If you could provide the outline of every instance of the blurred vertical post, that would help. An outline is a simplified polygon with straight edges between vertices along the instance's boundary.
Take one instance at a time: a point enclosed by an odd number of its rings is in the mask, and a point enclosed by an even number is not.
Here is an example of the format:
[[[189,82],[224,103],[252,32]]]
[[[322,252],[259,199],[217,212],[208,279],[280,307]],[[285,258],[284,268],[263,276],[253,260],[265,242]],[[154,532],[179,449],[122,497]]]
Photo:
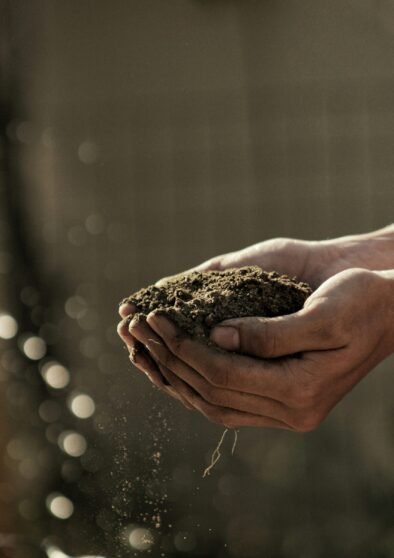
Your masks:
[[[0,209],[0,312],[3,312],[3,304],[9,297],[9,280],[6,272],[11,258],[8,253],[7,215],[5,199],[7,171],[6,125],[9,120],[9,78],[8,74],[9,60],[9,23],[7,5],[6,0],[0,0]],[[10,545],[9,533],[13,532],[15,528],[15,510],[11,504],[13,492],[13,484],[9,470],[5,464],[6,447],[9,439],[9,424],[6,417],[4,372],[0,363],[0,496],[0,552],[2,556],[6,555],[7,549]]]

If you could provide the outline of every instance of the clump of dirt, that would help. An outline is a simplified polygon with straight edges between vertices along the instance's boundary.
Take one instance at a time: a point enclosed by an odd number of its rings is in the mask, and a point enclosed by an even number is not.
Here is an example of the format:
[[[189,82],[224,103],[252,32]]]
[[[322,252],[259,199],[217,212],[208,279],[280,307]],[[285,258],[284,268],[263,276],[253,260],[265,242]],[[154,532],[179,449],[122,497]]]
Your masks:
[[[302,283],[273,271],[267,272],[256,266],[249,266],[236,269],[228,269],[223,271],[191,272],[174,276],[159,286],[153,285],[142,289],[122,301],[134,304],[138,312],[145,316],[155,310],[167,316],[192,337],[208,341],[210,331],[215,325],[224,320],[238,317],[255,316],[271,317],[293,313],[301,309],[312,290],[308,284]]]

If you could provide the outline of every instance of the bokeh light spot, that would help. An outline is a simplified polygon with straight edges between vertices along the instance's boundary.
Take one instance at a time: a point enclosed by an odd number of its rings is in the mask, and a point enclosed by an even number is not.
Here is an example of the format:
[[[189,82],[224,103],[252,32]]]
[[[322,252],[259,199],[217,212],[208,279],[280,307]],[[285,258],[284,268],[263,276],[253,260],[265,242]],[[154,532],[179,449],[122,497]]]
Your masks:
[[[65,310],[68,316],[74,319],[80,319],[86,314],[87,310],[87,304],[84,298],[80,296],[73,296],[68,298],[65,304]]]
[[[29,336],[23,343],[23,351],[28,358],[32,360],[39,360],[45,355],[46,351],[46,345],[45,341],[41,338],[36,336]]]
[[[40,468],[37,461],[31,457],[27,457],[20,462],[18,467],[19,471],[24,478],[28,480],[31,480],[39,476],[40,472]]]
[[[51,545],[47,547],[46,552],[48,558],[71,558],[70,556],[66,554],[56,547]]]
[[[16,460],[20,460],[23,459],[28,452],[29,451],[24,442],[24,441],[18,438],[11,439],[7,446],[7,452],[10,457]]]
[[[80,393],[71,396],[69,404],[70,409],[74,415],[78,418],[82,419],[86,419],[90,417],[94,414],[95,410],[95,404],[93,399],[88,395]]]
[[[0,337],[7,340],[12,338],[16,335],[18,330],[18,326],[17,322],[11,315],[3,313],[4,314],[0,314]]]
[[[85,164],[91,164],[95,163],[98,157],[98,146],[94,142],[90,141],[84,141],[79,145],[78,150],[78,156],[81,162]]]
[[[58,443],[60,448],[66,453],[72,457],[78,457],[82,456],[85,452],[87,448],[87,443],[84,437],[80,434],[76,432],[72,431],[64,431],[59,437]]]
[[[41,141],[44,146],[48,148],[51,148],[55,146],[54,132],[53,128],[49,127],[43,130],[41,137]]]
[[[61,494],[57,493],[52,493],[47,496],[46,503],[48,509],[56,518],[64,520],[70,518],[74,511],[74,506],[71,500]]]
[[[31,286],[27,286],[22,289],[22,290],[20,294],[20,298],[22,302],[28,306],[34,307],[33,306],[38,303],[39,299],[39,294],[37,290],[33,287]]]
[[[153,536],[150,530],[145,528],[138,527],[132,529],[128,537],[130,546],[137,550],[148,550],[153,545],[154,541]]]
[[[48,423],[51,423],[56,421],[60,418],[61,414],[61,409],[60,405],[56,402],[50,399],[44,401],[40,404],[39,411],[39,415],[42,420]]]
[[[33,141],[34,137],[34,130],[33,126],[30,122],[24,121],[19,123],[16,127],[15,132],[17,138],[20,142],[25,144],[29,144]]]
[[[94,235],[99,234],[104,230],[104,221],[100,214],[92,214],[87,217],[85,221],[85,225],[86,229],[89,233]]]
[[[92,335],[88,335],[81,340],[80,345],[80,350],[83,355],[88,358],[93,358],[97,357],[101,349],[101,345],[99,341],[96,337]]]
[[[70,380],[70,374],[68,370],[63,366],[56,362],[50,361],[43,366],[41,372],[44,379],[47,384],[51,387],[55,389],[61,389],[67,386]]]

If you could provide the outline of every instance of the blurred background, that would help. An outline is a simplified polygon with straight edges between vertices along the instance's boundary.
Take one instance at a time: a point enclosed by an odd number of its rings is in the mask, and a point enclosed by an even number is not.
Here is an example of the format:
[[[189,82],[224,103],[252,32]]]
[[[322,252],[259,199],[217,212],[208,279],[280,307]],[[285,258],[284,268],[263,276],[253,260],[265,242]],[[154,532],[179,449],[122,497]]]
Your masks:
[[[304,435],[268,430],[242,429],[234,457],[227,439],[222,459],[208,479],[201,476],[223,430],[158,393],[132,366],[116,332],[118,300],[162,276],[183,270],[211,256],[276,236],[321,239],[376,229],[394,220],[394,0],[0,0],[0,555],[20,558],[123,557],[314,558],[394,558],[394,425],[392,360],[388,360],[364,380],[334,411],[318,431]]]

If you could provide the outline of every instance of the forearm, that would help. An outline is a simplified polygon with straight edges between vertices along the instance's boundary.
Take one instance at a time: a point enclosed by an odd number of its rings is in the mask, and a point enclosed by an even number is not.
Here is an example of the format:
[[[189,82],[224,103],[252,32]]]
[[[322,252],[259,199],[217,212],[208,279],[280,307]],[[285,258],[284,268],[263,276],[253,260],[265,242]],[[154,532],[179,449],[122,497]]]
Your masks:
[[[349,263],[349,267],[360,267],[372,270],[389,270],[394,269],[394,223],[385,228],[365,234],[346,236],[332,240],[326,241],[328,245],[334,245],[338,251],[339,257]]]

